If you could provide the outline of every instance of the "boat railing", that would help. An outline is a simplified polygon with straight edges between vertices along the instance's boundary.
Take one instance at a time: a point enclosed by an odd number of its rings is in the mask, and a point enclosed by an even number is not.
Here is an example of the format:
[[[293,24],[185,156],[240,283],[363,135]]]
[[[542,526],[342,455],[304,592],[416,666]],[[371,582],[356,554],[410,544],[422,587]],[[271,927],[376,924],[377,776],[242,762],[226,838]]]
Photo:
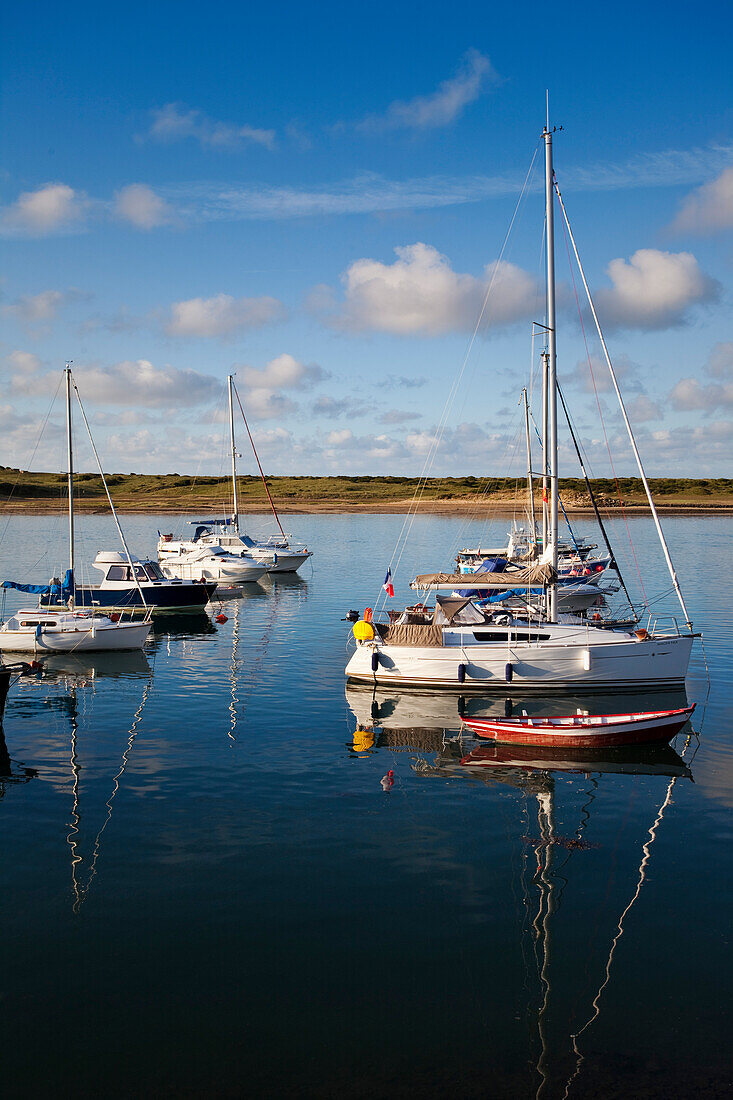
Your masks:
[[[650,612],[647,625],[647,631],[649,635],[653,637],[673,633],[679,636],[680,634],[679,624],[677,618],[671,615],[665,616],[656,616],[653,618]]]

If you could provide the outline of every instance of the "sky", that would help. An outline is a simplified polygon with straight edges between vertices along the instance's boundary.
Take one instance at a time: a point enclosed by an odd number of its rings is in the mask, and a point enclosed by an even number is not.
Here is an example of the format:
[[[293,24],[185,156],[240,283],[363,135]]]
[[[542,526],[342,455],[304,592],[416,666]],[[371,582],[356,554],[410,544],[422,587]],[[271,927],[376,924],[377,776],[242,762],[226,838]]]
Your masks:
[[[225,377],[232,372],[265,467],[272,474],[504,475],[516,473],[524,461],[519,393],[527,385],[537,420],[539,343],[531,323],[544,321],[542,132],[548,91],[556,173],[647,470],[651,476],[731,476],[733,385],[733,70],[729,54],[733,9],[722,4],[515,5],[404,3],[194,5],[178,3],[12,5],[2,27],[0,230],[3,260],[0,287],[0,464],[35,469],[64,469],[66,428],[59,388],[66,359],[72,366],[106,470],[214,475],[226,471]],[[599,349],[557,219],[558,373],[593,475],[636,472]],[[577,475],[567,431],[560,430],[561,474]],[[78,432],[80,465],[91,470],[91,457]],[[256,471],[242,443],[242,472]]]

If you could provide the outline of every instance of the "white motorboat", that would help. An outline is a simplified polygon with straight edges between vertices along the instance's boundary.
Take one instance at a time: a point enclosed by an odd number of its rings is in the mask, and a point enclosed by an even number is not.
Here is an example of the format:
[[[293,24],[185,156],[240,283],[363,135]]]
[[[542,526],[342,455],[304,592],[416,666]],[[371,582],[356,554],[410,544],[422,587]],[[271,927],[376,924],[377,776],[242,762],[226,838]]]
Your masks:
[[[195,580],[215,581],[217,585],[228,586],[256,583],[266,572],[265,566],[248,554],[235,554],[228,551],[217,542],[200,540],[196,535],[193,540],[175,540],[172,535],[161,535],[158,544],[158,558],[162,571],[166,577],[190,581]]]
[[[43,653],[136,650],[143,648],[151,628],[149,622],[121,622],[115,617],[100,615],[88,610],[78,611],[31,608],[18,610],[0,626],[0,649],[20,653],[31,653],[35,656]]]
[[[695,635],[661,527],[562,200],[552,169],[552,130],[544,128],[547,281],[546,332],[547,347],[543,352],[543,474],[549,506],[544,517],[543,544],[546,550],[539,562],[508,576],[501,572],[419,574],[411,583],[419,602],[401,612],[377,609],[353,624],[355,650],[345,669],[347,679],[377,685],[439,687],[457,690],[505,688],[512,681],[524,690],[566,687],[620,689],[640,689],[678,686],[684,683]],[[673,584],[683,612],[686,630],[681,631],[675,619],[649,619],[645,629],[613,629],[573,615],[561,616],[559,606],[558,388],[557,384],[554,245],[554,212],[555,192],[560,205],[637,464]],[[478,606],[469,592],[526,589],[528,597],[538,586],[542,590],[543,613],[536,617]],[[380,599],[394,595],[390,566]],[[437,593],[462,590],[464,598],[440,599]],[[435,606],[427,606],[431,595],[437,596]],[[399,560],[404,544],[392,560]]]
[[[215,520],[190,521],[196,528],[195,540],[200,545],[217,546],[238,557],[245,556],[252,559],[270,574],[295,573],[312,554],[305,545],[294,540],[289,536],[270,535],[267,540],[258,543],[244,533],[239,533],[232,518]]]
[[[82,415],[125,552],[125,559],[138,589],[141,605],[148,607],[133,568],[133,562],[112,503],[104,474],[96,452],[79,394],[68,363],[65,369],[67,426],[69,541],[69,566],[63,582],[53,581],[48,585],[23,584],[7,580],[1,582],[0,587],[37,594],[41,600],[61,600],[64,605],[57,610],[49,608],[21,609],[0,625],[0,650],[28,653],[142,649],[152,628],[148,608],[144,622],[124,622],[119,615],[103,616],[87,610],[79,611],[76,606],[75,555],[74,476],[72,438],[72,386],[76,394]]]
[[[166,577],[156,562],[135,557],[128,563],[125,554],[113,551],[99,551],[92,565],[103,574],[98,585],[74,585],[75,606],[107,611],[143,610],[147,607],[155,613],[202,611],[216,589],[216,582],[199,578],[187,580]],[[54,596],[40,596],[41,607],[56,607]]]

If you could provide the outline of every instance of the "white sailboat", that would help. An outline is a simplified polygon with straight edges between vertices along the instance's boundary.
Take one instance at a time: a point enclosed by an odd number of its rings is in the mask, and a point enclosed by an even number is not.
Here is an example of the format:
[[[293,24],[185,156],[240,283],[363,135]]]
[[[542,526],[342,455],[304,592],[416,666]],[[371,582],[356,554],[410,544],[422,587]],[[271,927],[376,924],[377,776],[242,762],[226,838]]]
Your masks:
[[[548,124],[543,131],[545,158],[547,351],[543,354],[543,428],[543,471],[549,485],[549,514],[545,519],[546,564],[530,568],[508,580],[500,574],[484,572],[476,574],[434,573],[420,575],[411,582],[419,601],[401,613],[390,611],[388,621],[362,621],[354,623],[355,650],[344,671],[349,680],[373,684],[446,688],[460,691],[502,689],[511,681],[527,690],[565,687],[638,689],[680,686],[684,682],[695,636],[651,495],[559,191],[554,178],[552,145],[553,133]],[[682,631],[676,621],[649,619],[646,628],[611,629],[585,619],[561,613],[558,595],[558,427],[554,239],[554,194],[558,196],[605,355],[665,557],[684,616]],[[545,592],[545,605],[541,616],[478,606],[467,599],[428,606],[428,598],[440,592],[527,587],[528,591],[540,584]]]
[[[194,539],[199,547],[219,547],[227,553],[251,559],[269,574],[295,573],[313,555],[307,546],[285,533],[269,489],[235,384],[233,375],[228,375],[228,386],[232,495],[232,515],[223,519],[197,520],[190,522],[198,528]],[[278,531],[264,540],[257,541],[240,530],[239,507],[236,460],[239,455],[236,448],[234,420],[234,400],[235,396],[241,413],[272,513],[277,524]],[[175,545],[169,536],[162,536],[158,548],[161,562],[173,559]]]
[[[72,436],[72,387],[76,390],[69,363],[65,369],[67,424],[69,546],[69,567],[63,584],[27,585],[7,580],[0,582],[0,587],[36,594],[42,597],[61,597],[65,606],[55,609],[40,607],[20,609],[0,625],[0,650],[33,654],[141,649],[147,640],[151,627],[149,610],[143,622],[123,622],[119,616],[108,617],[87,609],[78,610],[75,603],[75,543],[74,476]],[[96,451],[92,443],[99,470],[125,552],[128,565],[132,571],[132,560],[113,505]],[[141,603],[147,608],[144,595],[140,592]],[[86,417],[79,399],[80,408],[87,427]]]

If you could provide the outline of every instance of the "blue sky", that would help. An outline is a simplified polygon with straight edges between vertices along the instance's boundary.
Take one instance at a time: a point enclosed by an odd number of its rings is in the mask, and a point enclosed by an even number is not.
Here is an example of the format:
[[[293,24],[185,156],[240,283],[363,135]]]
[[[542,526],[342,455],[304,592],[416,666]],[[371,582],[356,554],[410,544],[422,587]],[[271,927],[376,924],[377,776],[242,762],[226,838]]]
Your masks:
[[[218,474],[223,468],[222,416],[225,375],[233,370],[268,470],[275,473],[421,473],[493,274],[493,290],[431,468],[434,474],[502,474],[517,469],[520,389],[532,376],[531,321],[542,319],[542,239],[541,153],[503,255],[501,249],[544,122],[545,88],[550,88],[552,122],[564,126],[555,143],[556,170],[650,474],[732,475],[733,335],[730,324],[733,209],[733,106],[728,45],[733,18],[721,4],[566,5],[556,12],[544,5],[321,5],[128,4],[123,9],[79,4],[18,6],[5,17],[2,52],[2,161],[0,191],[3,251],[0,428],[4,464],[27,466],[66,358],[72,360],[107,469]],[[558,368],[595,474],[610,472],[560,228]],[[618,474],[634,472],[603,372],[595,366],[598,395]],[[63,467],[63,408],[56,402],[33,461],[35,468]],[[577,472],[563,438],[564,473]]]

